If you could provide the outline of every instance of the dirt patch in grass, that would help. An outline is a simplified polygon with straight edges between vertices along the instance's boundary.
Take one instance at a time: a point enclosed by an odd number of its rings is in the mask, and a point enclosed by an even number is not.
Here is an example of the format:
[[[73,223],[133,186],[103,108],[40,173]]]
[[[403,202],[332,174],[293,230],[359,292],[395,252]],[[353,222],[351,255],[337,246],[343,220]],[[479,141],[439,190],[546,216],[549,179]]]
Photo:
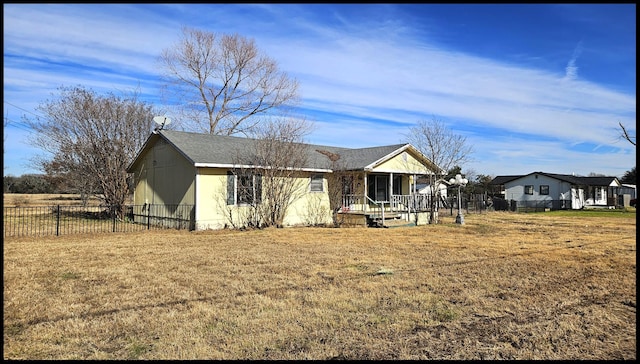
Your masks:
[[[593,359],[636,359],[636,218],[560,216],[549,214],[490,213],[465,215],[465,225],[454,225],[454,217],[443,219],[443,224],[389,229],[344,228],[304,228],[193,232],[169,230],[37,238],[9,238],[4,241],[4,359],[466,359]]]

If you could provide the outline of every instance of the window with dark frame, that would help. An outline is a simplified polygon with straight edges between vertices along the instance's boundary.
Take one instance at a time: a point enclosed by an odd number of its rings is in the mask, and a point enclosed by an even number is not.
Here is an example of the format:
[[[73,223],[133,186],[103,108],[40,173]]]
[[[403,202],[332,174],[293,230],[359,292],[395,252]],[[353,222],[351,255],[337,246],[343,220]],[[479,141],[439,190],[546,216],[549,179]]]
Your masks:
[[[524,188],[524,193],[527,195],[533,195],[534,191],[534,186],[532,185],[525,185]]]
[[[323,192],[323,182],[324,178],[322,174],[312,174],[310,180],[310,191],[313,192]]]
[[[394,175],[393,180],[393,192],[391,192],[395,195],[402,195],[402,176],[400,175]]]
[[[255,174],[246,173],[240,174],[235,174],[232,172],[228,172],[227,189],[227,204],[230,205],[236,204],[241,205],[248,205],[261,203],[262,191],[261,174]]]
[[[343,196],[350,195],[354,194],[354,177],[352,176],[342,176],[341,178],[342,194]]]
[[[549,185],[540,185],[540,195],[549,195]]]
[[[237,198],[238,204],[250,204],[254,202],[254,180],[252,175],[240,175],[238,177],[237,194]]]

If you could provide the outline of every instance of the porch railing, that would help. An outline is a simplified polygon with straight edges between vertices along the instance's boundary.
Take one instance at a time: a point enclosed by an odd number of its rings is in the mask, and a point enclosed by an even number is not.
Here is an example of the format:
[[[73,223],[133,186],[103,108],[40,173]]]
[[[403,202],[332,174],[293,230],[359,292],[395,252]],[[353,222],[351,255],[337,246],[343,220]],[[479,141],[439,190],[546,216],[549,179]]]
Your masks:
[[[351,195],[343,195],[343,202],[341,212],[366,213],[379,213],[381,208],[388,212],[404,212],[427,211],[430,209],[430,196],[425,194],[397,195],[391,195],[389,201],[375,201],[364,195]]]

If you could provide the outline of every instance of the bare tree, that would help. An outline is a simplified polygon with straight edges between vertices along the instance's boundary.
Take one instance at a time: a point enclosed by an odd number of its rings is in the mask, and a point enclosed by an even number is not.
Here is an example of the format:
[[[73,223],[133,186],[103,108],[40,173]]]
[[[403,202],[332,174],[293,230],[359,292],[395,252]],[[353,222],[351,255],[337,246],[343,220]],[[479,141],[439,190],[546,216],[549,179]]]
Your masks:
[[[167,82],[165,89],[171,92],[171,98],[177,99],[181,102],[180,113],[187,120],[193,120],[196,125],[189,126],[212,134],[229,135],[240,133],[247,135],[260,119],[251,117],[265,114],[295,104],[298,100],[298,82],[279,70],[276,61],[261,53],[253,40],[237,35],[218,34],[184,27],[182,32],[184,36],[173,47],[163,50],[160,59]]]
[[[634,136],[630,135],[625,126],[620,122],[619,121],[619,125],[621,130],[621,137],[629,142],[633,145],[636,146],[636,136]]]
[[[439,184],[446,181],[444,178],[447,171],[456,166],[462,165],[471,159],[470,157],[473,152],[473,148],[467,144],[465,137],[455,134],[447,127],[445,123],[438,119],[434,118],[430,120],[421,120],[414,126],[409,128],[409,132],[406,136],[407,141],[420,151],[441,169],[441,173],[435,173],[428,176],[430,186],[430,208],[429,223],[433,224],[438,223],[438,202],[440,198],[440,191]]]
[[[262,194],[260,203],[256,205],[256,210],[263,224],[267,226],[282,226],[288,209],[292,204],[304,194],[309,185],[306,175],[302,170],[307,161],[307,147],[303,142],[304,137],[310,132],[313,126],[305,119],[289,117],[269,117],[260,122],[259,127],[255,128],[252,134],[256,140],[255,147],[252,153],[252,164],[257,167],[257,171],[261,177],[261,186]]]
[[[136,93],[126,98],[116,96],[112,94],[101,96],[90,90],[80,87],[61,87],[59,98],[41,103],[37,110],[46,117],[24,118],[33,131],[32,143],[49,154],[36,157],[34,161],[39,168],[51,175],[61,177],[84,194],[94,194],[108,206],[114,207],[114,213],[122,214],[123,205],[130,193],[126,169],[150,133],[154,113],[151,106],[139,100]]]
[[[341,155],[327,150],[315,150],[319,153],[326,156],[330,163],[330,167],[333,172],[327,175],[327,190],[329,197],[329,203],[332,215],[332,220],[334,227],[340,227],[344,222],[344,215],[340,214],[346,196],[355,194],[355,182],[358,177],[363,175],[359,172],[349,169],[345,160],[343,160]],[[356,192],[362,193],[361,190]]]

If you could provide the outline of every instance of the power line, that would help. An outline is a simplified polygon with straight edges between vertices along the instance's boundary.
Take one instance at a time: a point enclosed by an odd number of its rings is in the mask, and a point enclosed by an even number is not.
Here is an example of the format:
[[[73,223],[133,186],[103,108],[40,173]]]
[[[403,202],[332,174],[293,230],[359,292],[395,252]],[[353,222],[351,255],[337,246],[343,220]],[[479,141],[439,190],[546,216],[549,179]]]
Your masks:
[[[25,109],[9,102],[7,101],[3,101],[4,103],[12,106],[18,109],[31,114],[37,117],[42,117],[42,115],[39,115],[31,111]]]
[[[28,125],[20,121],[17,121],[5,116],[4,118],[6,127],[10,125],[18,129],[20,129],[24,131],[30,132],[34,131]],[[4,103],[11,106],[30,114],[31,114],[37,117],[42,117],[42,116],[30,111],[25,109],[5,100],[3,100]]]
[[[32,132],[33,130],[28,126],[23,123],[15,121],[11,119],[5,117],[6,125],[8,126],[10,125],[18,129],[20,129],[28,132]]]

